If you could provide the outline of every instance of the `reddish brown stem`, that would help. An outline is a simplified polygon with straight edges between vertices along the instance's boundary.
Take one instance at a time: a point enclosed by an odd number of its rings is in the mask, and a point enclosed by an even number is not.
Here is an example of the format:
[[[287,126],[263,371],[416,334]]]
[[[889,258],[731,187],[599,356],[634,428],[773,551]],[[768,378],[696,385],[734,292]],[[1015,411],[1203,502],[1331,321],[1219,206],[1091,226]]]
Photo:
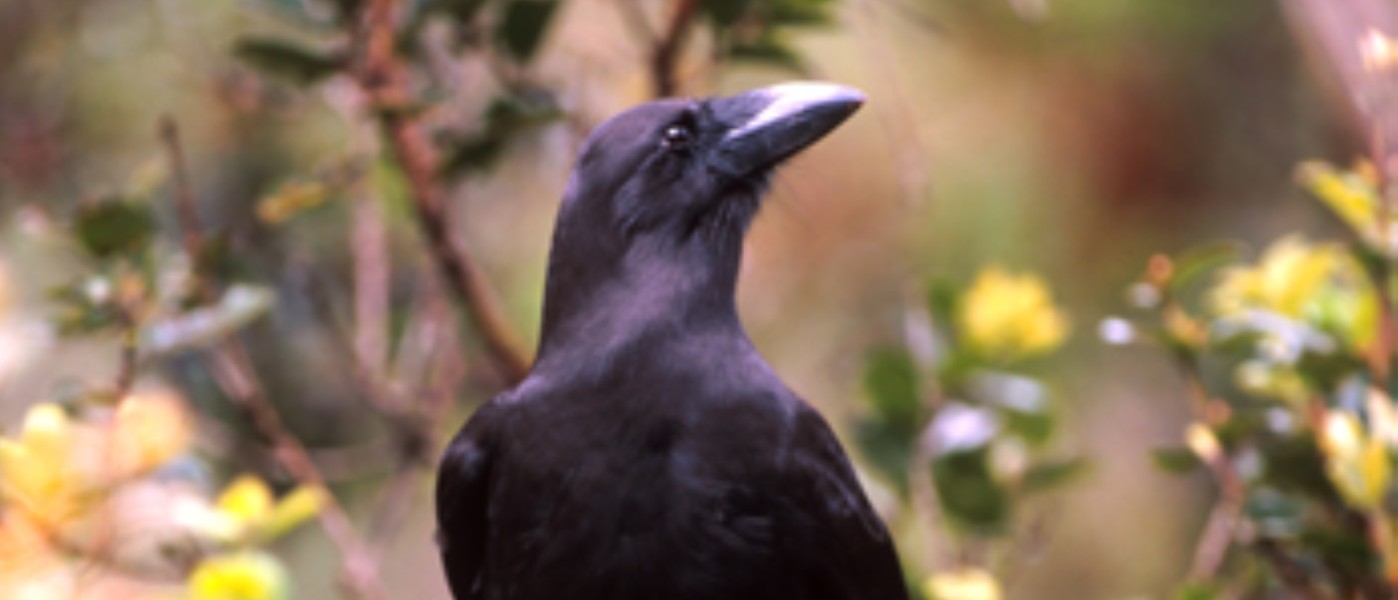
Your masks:
[[[359,45],[363,53],[357,74],[358,83],[371,101],[395,158],[406,176],[420,229],[427,243],[429,252],[452,292],[461,302],[482,338],[493,360],[508,381],[517,382],[527,373],[530,361],[509,325],[502,305],[489,283],[483,268],[453,233],[444,192],[437,179],[435,150],[408,109],[411,97],[403,66],[393,54],[395,0],[372,0],[364,14]]]
[[[678,0],[670,19],[660,39],[656,41],[651,60],[651,76],[654,93],[658,97],[674,96],[679,90],[676,72],[680,54],[691,30],[699,5],[698,0]]]
[[[297,483],[325,490],[325,505],[319,513],[319,519],[327,534],[339,549],[344,564],[346,593],[363,600],[378,600],[384,597],[375,566],[355,531],[343,507],[325,486],[325,480],[304,446],[287,428],[257,379],[250,357],[242,343],[235,338],[227,338],[211,349],[207,357],[208,368],[222,390],[272,448],[276,460]],[[181,216],[182,238],[186,252],[195,260],[203,243],[203,234],[195,207],[194,197],[185,169],[185,162],[175,122],[167,117],[161,121],[161,135],[170,161],[174,201]],[[200,273],[195,273],[200,281],[199,294],[207,300],[213,296],[213,288]]]

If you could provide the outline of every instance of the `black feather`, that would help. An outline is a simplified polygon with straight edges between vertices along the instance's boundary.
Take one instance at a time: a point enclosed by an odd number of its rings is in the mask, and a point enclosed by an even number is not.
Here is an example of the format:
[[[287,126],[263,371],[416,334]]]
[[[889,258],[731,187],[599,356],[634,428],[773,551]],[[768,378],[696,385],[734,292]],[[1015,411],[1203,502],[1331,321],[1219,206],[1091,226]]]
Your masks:
[[[480,409],[450,444],[441,463],[436,504],[443,561],[453,593],[460,600],[677,599],[904,600],[908,595],[891,540],[868,502],[826,421],[784,386],[754,349],[738,322],[733,295],[745,232],[776,164],[823,136],[855,111],[863,97],[838,85],[806,84],[764,89],[733,97],[695,101],[667,100],[639,106],[599,126],[583,149],[560,210],[551,252],[539,360],[525,381]]]

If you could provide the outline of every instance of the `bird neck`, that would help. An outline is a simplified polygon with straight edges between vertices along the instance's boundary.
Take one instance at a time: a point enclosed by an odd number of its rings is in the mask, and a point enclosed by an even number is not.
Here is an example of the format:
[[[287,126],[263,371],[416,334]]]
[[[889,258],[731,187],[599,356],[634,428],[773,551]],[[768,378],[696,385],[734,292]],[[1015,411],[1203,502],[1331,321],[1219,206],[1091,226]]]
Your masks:
[[[742,248],[741,239],[728,247],[694,244],[683,246],[648,244],[642,239],[625,249],[618,260],[600,261],[590,252],[569,253],[556,246],[551,254],[547,278],[538,362],[541,368],[557,360],[570,361],[582,357],[590,361],[606,362],[631,349],[654,354],[669,346],[686,343],[694,335],[732,335],[745,339],[737,314],[734,294]]]

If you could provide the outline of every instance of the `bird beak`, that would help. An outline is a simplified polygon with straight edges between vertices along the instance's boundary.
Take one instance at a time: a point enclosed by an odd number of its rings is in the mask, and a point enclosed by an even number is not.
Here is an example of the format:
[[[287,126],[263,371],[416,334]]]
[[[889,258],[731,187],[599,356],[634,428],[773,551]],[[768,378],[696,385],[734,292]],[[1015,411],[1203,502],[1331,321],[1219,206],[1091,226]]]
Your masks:
[[[715,149],[715,165],[721,170],[738,177],[749,175],[772,167],[820,139],[843,122],[865,102],[866,96],[856,89],[828,83],[810,82],[792,82],[759,89],[713,101],[713,110],[725,121],[734,124]]]

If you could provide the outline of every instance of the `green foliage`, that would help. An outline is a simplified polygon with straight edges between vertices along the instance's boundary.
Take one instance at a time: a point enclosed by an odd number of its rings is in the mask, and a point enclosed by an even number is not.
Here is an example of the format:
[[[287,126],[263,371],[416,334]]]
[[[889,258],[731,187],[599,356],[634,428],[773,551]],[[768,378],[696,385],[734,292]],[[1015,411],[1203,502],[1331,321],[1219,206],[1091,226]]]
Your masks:
[[[1181,587],[1174,595],[1172,600],[1216,600],[1219,596],[1217,591],[1212,584],[1195,582],[1187,584]]]
[[[926,306],[913,307],[908,323],[930,322],[931,331],[908,332],[909,338],[930,341],[932,346],[880,346],[867,353],[863,381],[865,412],[854,421],[854,440],[860,455],[876,473],[894,485],[907,510],[930,510],[958,545],[981,549],[987,544],[1014,545],[1017,532],[1037,496],[1066,486],[1089,468],[1084,458],[1054,456],[1050,445],[1058,421],[1047,387],[1037,380],[1013,369],[996,353],[978,352],[973,343],[1017,353],[1030,345],[1036,353],[1050,351],[1062,343],[1066,331],[1043,283],[1033,276],[1017,276],[989,266],[969,287],[942,280],[929,286]],[[949,597],[999,597],[999,584],[987,565],[968,564],[921,574],[927,593]],[[968,328],[962,320],[965,308],[978,303],[975,327]]]
[[[429,0],[423,9],[422,13],[439,13],[447,15],[459,23],[467,23],[474,19],[479,12],[486,6],[488,0]]]
[[[1398,451],[1398,408],[1388,390],[1375,385],[1392,359],[1376,332],[1389,326],[1379,289],[1392,289],[1393,265],[1382,241],[1377,181],[1365,164],[1347,172],[1321,163],[1306,163],[1297,178],[1355,234],[1351,242],[1312,242],[1294,234],[1271,244],[1253,264],[1242,263],[1234,246],[1221,243],[1187,252],[1176,259],[1153,257],[1138,288],[1157,301],[1140,305],[1150,311],[1136,329],[1163,332],[1159,339],[1189,379],[1196,422],[1189,427],[1188,448],[1155,451],[1156,464],[1170,471],[1190,472],[1206,461],[1222,486],[1241,486],[1239,509],[1259,542],[1235,568],[1182,589],[1177,598],[1213,598],[1222,586],[1250,595],[1289,587],[1297,574],[1277,572],[1277,568],[1304,569],[1308,585],[1349,597],[1390,597],[1398,576],[1398,532],[1391,525],[1398,512],[1393,460]],[[1211,378],[1202,365],[1219,364],[1230,378],[1222,382]],[[1243,576],[1249,567],[1265,574],[1260,578]]]
[[[136,254],[144,251],[154,237],[156,226],[154,217],[149,206],[139,202],[120,198],[113,198],[108,200],[83,206],[75,217],[73,229],[74,236],[88,252],[99,258],[109,258],[119,254]]]
[[[936,487],[940,507],[954,524],[984,533],[997,533],[1003,531],[1007,524],[1011,507],[1009,494],[996,479],[991,469],[988,448],[983,447],[974,450],[948,452],[937,457],[932,464],[933,481]]]
[[[344,69],[348,65],[342,58],[314,49],[302,44],[282,39],[259,37],[247,37],[237,41],[233,50],[234,56],[263,73],[280,78],[292,84],[307,85],[316,83]]]
[[[889,427],[915,431],[923,416],[919,374],[911,355],[902,347],[885,347],[870,351],[864,376],[864,386],[878,419]]]
[[[533,58],[558,7],[558,2],[554,0],[509,0],[505,7],[501,25],[496,31],[497,39],[501,46],[515,59],[521,62],[527,62]]]
[[[721,57],[737,61],[763,64],[801,73],[807,70],[799,52],[787,41],[790,30],[824,25],[832,21],[833,0],[709,0],[701,3],[701,9],[713,27],[719,44],[718,53]]]
[[[1152,451],[1151,457],[1156,466],[1166,472],[1177,474],[1185,474],[1194,472],[1201,467],[1203,463],[1199,459],[1189,448],[1162,448]]]
[[[1168,281],[1169,293],[1180,294],[1215,270],[1237,260],[1242,250],[1238,244],[1231,242],[1219,242],[1204,245],[1184,251],[1174,262],[1173,272]]]
[[[446,144],[449,153],[442,166],[443,173],[459,175],[482,171],[491,168],[502,155],[510,142],[536,128],[556,121],[564,115],[552,95],[542,90],[528,90],[516,92],[508,92],[494,98],[480,116],[476,130],[467,135],[448,140]]]
[[[1020,491],[1026,493],[1045,492],[1055,490],[1085,475],[1090,466],[1087,460],[1083,458],[1071,458],[1073,459],[1047,460],[1031,466],[1026,472],[1020,485]]]

